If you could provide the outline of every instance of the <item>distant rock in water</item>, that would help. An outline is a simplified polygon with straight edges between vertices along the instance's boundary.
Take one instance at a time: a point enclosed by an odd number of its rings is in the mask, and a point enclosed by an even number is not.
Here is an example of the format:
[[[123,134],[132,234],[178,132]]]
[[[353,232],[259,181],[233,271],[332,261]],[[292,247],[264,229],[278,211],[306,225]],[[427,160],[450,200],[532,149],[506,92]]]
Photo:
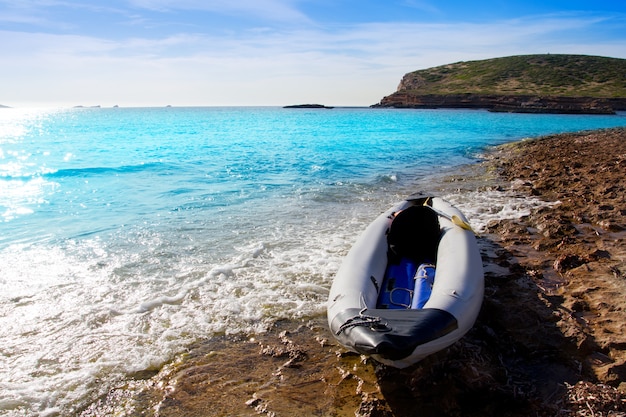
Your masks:
[[[282,107],[284,108],[293,108],[312,109],[330,109],[335,108],[331,106],[327,106],[320,104],[299,104],[297,105],[290,105]]]
[[[0,108],[11,108],[9,106],[1,105],[0,103]]]

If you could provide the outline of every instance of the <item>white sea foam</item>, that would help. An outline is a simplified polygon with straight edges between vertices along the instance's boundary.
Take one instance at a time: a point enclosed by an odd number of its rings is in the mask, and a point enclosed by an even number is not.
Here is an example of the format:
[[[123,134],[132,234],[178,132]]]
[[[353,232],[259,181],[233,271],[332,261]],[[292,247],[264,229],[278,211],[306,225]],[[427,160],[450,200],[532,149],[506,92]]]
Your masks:
[[[72,242],[63,247],[43,245],[13,245],[0,252],[0,277],[4,290],[0,298],[0,352],[8,359],[0,365],[0,414],[19,414],[23,411],[68,414],[68,404],[75,404],[102,393],[96,381],[113,381],[130,373],[150,369],[157,369],[191,343],[215,334],[264,332],[276,319],[304,317],[323,313],[330,281],[347,247],[346,242],[338,237],[343,229],[341,218],[334,225],[328,224],[316,231],[298,224],[286,225],[267,231],[255,241],[242,242],[236,246],[234,256],[217,263],[205,263],[202,251],[166,255],[158,249],[169,244],[156,236],[137,241],[142,247],[131,252],[108,247],[106,242],[96,239]]]
[[[101,394],[108,384],[97,385],[96,381],[113,381],[134,372],[159,368],[189,344],[215,334],[252,333],[265,331],[276,319],[304,317],[323,313],[330,283],[352,241],[379,212],[371,207],[363,212],[358,209],[333,213],[333,219],[311,219],[271,225],[255,240],[242,239],[235,247],[233,257],[207,263],[203,247],[188,252],[162,253],[171,243],[152,233],[136,241],[140,248],[129,251],[108,247],[106,242],[96,239],[73,242],[65,246],[13,245],[0,252],[0,280],[5,290],[0,297],[0,350],[6,359],[0,366],[0,414],[19,415],[25,409],[46,414],[68,413],[68,404],[77,404]],[[551,204],[517,195],[511,191],[481,190],[444,196],[466,214],[477,231],[482,231],[489,221],[526,215],[533,209]]]
[[[550,207],[561,203],[559,202],[548,202],[535,197],[520,194],[512,190],[487,189],[466,192],[449,194],[443,197],[453,204],[465,214],[473,228],[477,232],[484,232],[490,222],[495,221],[509,219],[515,219],[530,215],[532,211],[536,210],[543,207]]]

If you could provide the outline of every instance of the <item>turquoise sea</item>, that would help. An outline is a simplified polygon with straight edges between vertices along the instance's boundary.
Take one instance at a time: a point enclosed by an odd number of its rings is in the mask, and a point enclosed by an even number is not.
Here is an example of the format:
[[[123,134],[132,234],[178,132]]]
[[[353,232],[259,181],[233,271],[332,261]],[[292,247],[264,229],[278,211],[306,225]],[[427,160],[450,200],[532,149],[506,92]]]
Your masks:
[[[491,219],[520,216],[539,202],[488,189],[454,191],[442,186],[449,174],[465,164],[474,164],[488,147],[539,135],[626,125],[626,114],[603,116],[507,114],[473,110],[405,110],[354,108],[314,109],[240,108],[140,108],[0,109],[0,415],[72,415],[116,381],[144,370],[157,370],[196,341],[215,335],[261,333],[277,320],[324,315],[328,289],[341,260],[364,227],[389,206],[419,189],[442,193],[466,212],[477,230]]]

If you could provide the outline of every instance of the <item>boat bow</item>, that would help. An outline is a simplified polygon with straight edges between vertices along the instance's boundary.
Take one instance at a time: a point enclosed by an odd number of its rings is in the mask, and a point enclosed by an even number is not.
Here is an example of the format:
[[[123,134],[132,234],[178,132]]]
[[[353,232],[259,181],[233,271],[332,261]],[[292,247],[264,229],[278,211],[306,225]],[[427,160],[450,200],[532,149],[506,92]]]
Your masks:
[[[417,347],[446,335],[457,329],[458,325],[456,318],[451,314],[443,310],[435,309],[398,310],[384,309],[373,309],[369,310],[347,309],[337,315],[331,324],[331,329],[339,341],[345,346],[349,347],[362,354],[371,355],[379,355],[384,358],[392,360],[401,360],[412,354]]]

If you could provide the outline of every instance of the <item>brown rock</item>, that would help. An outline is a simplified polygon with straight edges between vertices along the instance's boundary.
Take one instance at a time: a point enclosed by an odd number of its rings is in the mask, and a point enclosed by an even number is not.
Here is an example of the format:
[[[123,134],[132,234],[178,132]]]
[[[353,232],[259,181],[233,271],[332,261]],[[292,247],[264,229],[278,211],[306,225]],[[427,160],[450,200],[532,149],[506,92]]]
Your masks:
[[[384,98],[372,107],[417,108],[482,108],[497,112],[536,113],[587,114],[615,114],[615,109],[626,107],[626,99],[619,101],[599,98],[585,97],[540,96],[524,95],[483,95],[470,93],[464,94],[454,94],[438,95],[432,94],[422,95],[409,90],[400,89],[400,90]]]

